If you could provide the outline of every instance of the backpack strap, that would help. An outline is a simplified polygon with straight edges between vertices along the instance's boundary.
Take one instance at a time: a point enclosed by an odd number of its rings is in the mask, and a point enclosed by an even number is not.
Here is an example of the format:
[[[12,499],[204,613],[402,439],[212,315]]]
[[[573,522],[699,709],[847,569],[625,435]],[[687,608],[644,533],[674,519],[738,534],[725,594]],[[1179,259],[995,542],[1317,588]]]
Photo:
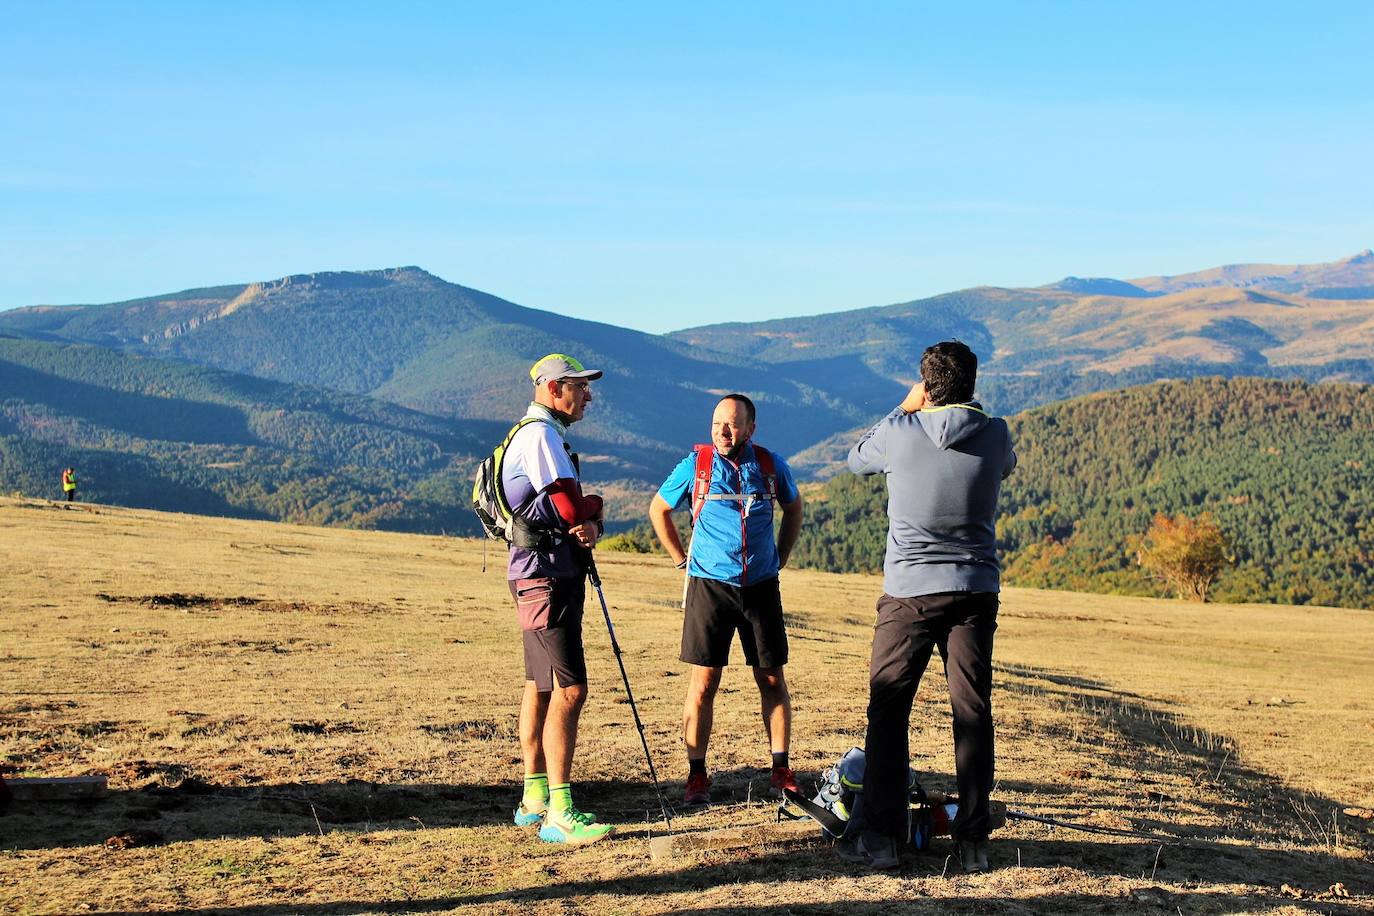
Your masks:
[[[744,494],[710,494],[715,450],[710,443],[693,445],[693,449],[696,457],[692,496],[692,525],[698,519],[706,501],[715,499],[738,500],[755,498]],[[755,458],[765,485],[767,498],[771,501],[777,500],[777,477],[775,459],[771,452],[760,446],[754,445]]]
[[[540,418],[532,417],[524,417],[512,428],[495,452],[494,475],[494,486],[498,507],[507,521],[512,520],[514,516],[514,510],[509,504],[505,492],[502,478],[505,456],[510,444],[517,433],[529,424],[539,422],[548,422]]]
[[[691,522],[694,526],[704,506],[710,489],[714,460],[714,447],[711,443],[693,445],[693,450],[695,454],[695,470],[692,495],[692,515]]]
[[[777,479],[776,468],[773,454],[768,450],[756,444],[753,447],[758,465],[766,487],[769,499],[775,501],[777,497]]]

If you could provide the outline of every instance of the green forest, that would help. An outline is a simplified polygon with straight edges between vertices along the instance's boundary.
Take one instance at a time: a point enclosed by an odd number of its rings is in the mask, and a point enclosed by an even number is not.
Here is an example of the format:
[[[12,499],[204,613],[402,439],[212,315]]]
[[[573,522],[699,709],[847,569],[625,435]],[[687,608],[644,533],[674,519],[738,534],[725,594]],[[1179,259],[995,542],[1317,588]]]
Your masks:
[[[1233,561],[1222,573],[1210,596],[1215,600],[1374,607],[1374,489],[1370,485],[1370,456],[1374,456],[1374,391],[1365,386],[1242,378],[1162,382],[1029,410],[1009,419],[1020,465],[1003,487],[998,534],[1007,585],[1135,595],[1168,594],[1136,565],[1134,544],[1156,513],[1213,514],[1225,533]],[[794,563],[833,571],[875,571],[881,568],[886,529],[884,480],[842,473],[814,491]]]
[[[476,533],[477,527],[466,503],[471,472],[487,441],[501,434],[496,424],[444,420],[364,397],[254,378],[185,363],[132,356],[103,348],[0,337],[0,490],[32,496],[60,496],[60,471],[69,465],[77,470],[80,499],[174,511],[409,531]]]

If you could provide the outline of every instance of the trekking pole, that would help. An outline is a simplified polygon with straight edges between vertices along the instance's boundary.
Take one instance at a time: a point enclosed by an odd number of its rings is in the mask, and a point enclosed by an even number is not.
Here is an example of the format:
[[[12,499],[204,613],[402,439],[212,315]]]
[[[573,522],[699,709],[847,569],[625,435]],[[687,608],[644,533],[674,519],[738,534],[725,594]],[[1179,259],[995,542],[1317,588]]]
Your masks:
[[[635,724],[638,731],[651,778],[667,826],[671,830],[671,817],[668,810],[650,753],[645,732],[631,689],[629,680],[602,587],[601,581],[592,554],[587,551],[587,575],[598,597],[608,631],[612,648],[618,664]]]
[[[695,541],[694,535],[694,530],[689,529],[689,539],[685,557],[684,568],[684,577],[681,601],[680,605],[682,609],[686,610],[690,576],[692,551]]]

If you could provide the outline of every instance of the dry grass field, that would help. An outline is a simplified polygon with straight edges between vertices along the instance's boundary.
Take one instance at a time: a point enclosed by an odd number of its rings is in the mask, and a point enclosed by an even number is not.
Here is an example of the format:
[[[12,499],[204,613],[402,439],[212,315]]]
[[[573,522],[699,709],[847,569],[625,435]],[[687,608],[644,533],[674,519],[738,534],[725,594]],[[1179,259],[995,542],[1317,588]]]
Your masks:
[[[575,782],[579,803],[622,826],[615,840],[574,851],[542,844],[509,822],[521,778],[514,723],[522,673],[501,555],[491,554],[484,574],[480,543],[0,498],[0,763],[6,776],[109,774],[110,792],[100,801],[13,804],[0,818],[0,913],[225,913],[234,916],[353,913],[833,913],[1367,912],[1374,909],[1374,614],[1338,609],[1208,605],[1010,589],[1003,598],[996,681],[1000,799],[1018,811],[1161,835],[1165,843],[1016,821],[993,836],[994,872],[969,878],[947,869],[948,841],[907,857],[899,874],[875,876],[845,864],[810,831],[757,845],[651,862],[648,840],[664,831],[598,609],[589,603],[586,632],[592,683]],[[878,579],[788,570],[783,581],[793,640],[794,762],[806,785],[862,737],[867,652]],[[676,799],[686,770],[678,733],[685,669],[677,660],[679,578],[662,560],[607,554],[599,562],[656,763]],[[767,757],[751,678],[737,667],[727,671],[712,750],[718,805],[674,818],[680,832],[773,822],[776,808],[762,799]],[[913,713],[913,761],[932,788],[953,788],[945,687],[934,665]]]

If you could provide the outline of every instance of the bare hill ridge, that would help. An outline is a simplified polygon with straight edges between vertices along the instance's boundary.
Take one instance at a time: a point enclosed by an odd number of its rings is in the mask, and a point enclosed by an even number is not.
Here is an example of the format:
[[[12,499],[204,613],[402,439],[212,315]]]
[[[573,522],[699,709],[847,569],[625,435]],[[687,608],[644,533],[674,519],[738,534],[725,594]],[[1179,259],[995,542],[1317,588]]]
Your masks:
[[[1330,375],[1368,381],[1374,346],[1374,254],[1368,251],[1330,264],[1299,266],[1237,265],[1180,276],[1129,281],[1072,278],[1038,289],[980,287],[907,303],[793,319],[705,326],[674,332],[674,336],[689,343],[748,355],[783,365],[823,352],[852,354],[868,365],[891,368],[909,352],[899,330],[933,320],[952,327],[984,357],[982,372],[990,388],[1016,409],[1053,399],[1044,391],[1031,404],[1016,395],[1013,378],[1098,375],[1110,378],[1136,368],[1164,377],[1201,365],[1218,372],[1271,375],[1327,367]],[[1352,293],[1340,299],[1333,292]]]
[[[1165,293],[1212,287],[1258,288],[1284,292],[1315,292],[1328,289],[1374,286],[1374,250],[1366,250],[1334,262],[1310,265],[1237,264],[1171,276],[1152,276],[1129,281],[1134,285],[1147,291]]]

